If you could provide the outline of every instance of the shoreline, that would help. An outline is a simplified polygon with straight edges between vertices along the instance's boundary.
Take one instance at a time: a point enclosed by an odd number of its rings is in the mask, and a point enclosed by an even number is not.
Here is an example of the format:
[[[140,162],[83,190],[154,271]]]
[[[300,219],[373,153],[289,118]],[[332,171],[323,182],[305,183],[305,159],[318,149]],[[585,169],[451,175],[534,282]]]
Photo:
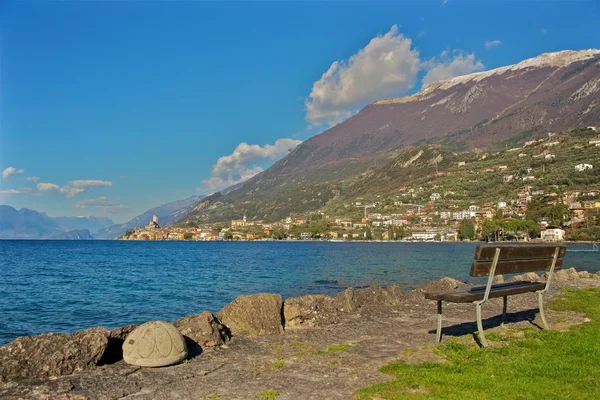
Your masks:
[[[423,292],[430,290],[446,290],[464,283],[444,277],[405,293],[393,286],[358,289],[348,288],[335,296],[309,295],[277,301],[277,294],[242,295],[217,313],[218,319],[211,313],[189,315],[174,322],[176,327],[200,345],[186,362],[170,367],[148,369],[127,365],[118,355],[106,356],[110,352],[107,347],[100,355],[104,361],[80,366],[63,374],[0,381],[0,397],[33,399],[58,398],[62,395],[76,396],[63,399],[118,399],[129,395],[145,399],[178,397],[184,399],[205,398],[215,392],[223,398],[255,398],[254,394],[270,387],[282,394],[281,399],[312,398],[349,398],[357,388],[388,379],[378,371],[382,365],[415,352],[427,360],[434,346],[435,302],[424,299]],[[78,352],[91,337],[107,337],[115,350],[135,326],[130,325],[108,331],[101,328],[91,328],[70,334],[47,334],[25,337],[24,342],[45,339],[47,344],[60,339],[61,349],[68,348],[71,340],[76,340]],[[221,325],[228,319],[225,309],[236,303],[241,307],[239,298],[245,299],[251,321],[264,319],[270,314],[283,319],[279,328],[260,322],[254,332],[227,325],[233,335],[226,337]],[[446,335],[456,336],[471,343],[469,333],[474,330],[472,304],[455,304],[448,308],[444,323]],[[527,326],[536,315],[537,298],[532,294],[511,297],[509,327]],[[600,273],[587,278],[585,273],[565,270],[561,277],[554,278],[547,302],[563,287],[600,287]],[[501,300],[493,299],[484,307],[484,317],[488,324],[501,313]],[[273,307],[259,306],[250,299],[276,299]],[[556,313],[548,313],[552,324],[560,324],[565,317]],[[209,319],[206,325],[198,325],[202,315]],[[4,364],[2,348],[16,341],[0,347],[0,365]],[[201,334],[202,330],[211,332],[208,336]],[[307,387],[305,378],[313,383]],[[32,361],[28,356],[29,367]]]

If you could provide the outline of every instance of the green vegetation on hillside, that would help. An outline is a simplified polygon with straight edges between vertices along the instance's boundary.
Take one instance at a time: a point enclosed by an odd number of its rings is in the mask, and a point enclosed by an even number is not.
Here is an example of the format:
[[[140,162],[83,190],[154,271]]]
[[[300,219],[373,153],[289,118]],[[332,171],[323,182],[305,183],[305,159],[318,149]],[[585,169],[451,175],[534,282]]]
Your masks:
[[[382,372],[392,375],[394,380],[359,390],[357,394],[359,399],[538,399],[542,398],[563,399],[600,399],[600,344],[597,339],[600,328],[600,289],[579,290],[568,289],[563,291],[558,299],[551,304],[551,308],[558,311],[573,311],[582,312],[593,321],[565,332],[530,329],[523,330],[521,335],[507,333],[490,335],[496,342],[494,347],[484,349],[451,341],[438,345],[436,351],[447,362],[411,365],[401,362],[393,363],[383,368]]]
[[[368,212],[402,211],[402,207],[392,205],[399,200],[405,203],[427,204],[432,193],[436,192],[442,195],[434,204],[436,210],[443,210],[452,205],[461,206],[513,200],[524,187],[529,187],[532,192],[540,191],[561,193],[570,190],[598,188],[600,184],[600,148],[588,143],[599,135],[590,129],[576,129],[539,141],[541,132],[530,130],[521,133],[503,143],[502,147],[522,146],[495,152],[474,151],[464,152],[462,144],[478,125],[495,122],[482,121],[471,129],[458,131],[440,138],[436,144],[426,144],[415,147],[404,147],[361,159],[346,159],[311,169],[306,173],[279,177],[276,169],[266,171],[256,183],[241,188],[222,198],[218,198],[206,207],[193,210],[179,225],[189,222],[198,223],[225,222],[241,218],[245,213],[249,220],[277,221],[287,217],[303,218],[318,210],[323,210],[327,215],[359,217],[361,210],[348,207],[348,203],[358,200],[383,203],[382,209],[372,209]],[[583,163],[595,165],[592,170],[576,171],[574,166]],[[407,197],[409,189],[417,190]],[[532,142],[524,147],[525,140]]]

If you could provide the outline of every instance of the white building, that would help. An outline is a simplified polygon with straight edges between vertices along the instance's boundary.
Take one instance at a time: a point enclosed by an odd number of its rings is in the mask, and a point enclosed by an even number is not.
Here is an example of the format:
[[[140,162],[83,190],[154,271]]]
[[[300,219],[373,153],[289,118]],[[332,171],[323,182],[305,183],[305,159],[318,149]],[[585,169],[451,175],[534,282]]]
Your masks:
[[[507,207],[507,203],[503,201],[497,203],[497,208],[502,209]]]
[[[447,220],[452,218],[452,212],[450,211],[442,211],[438,213],[441,219]]]
[[[465,211],[453,212],[452,215],[453,219],[458,220],[470,219],[475,217],[476,216],[476,212],[475,211],[471,211],[463,210]]]
[[[593,167],[591,164],[582,163],[584,164],[579,164],[575,166],[575,169],[578,171],[584,171],[590,169],[590,170],[594,168]]]
[[[432,193],[430,197],[430,200],[433,201],[439,200],[441,198],[441,194],[439,193]]]
[[[415,240],[430,241],[434,240],[436,235],[439,233],[436,231],[426,230],[428,231],[420,232],[413,232],[411,236],[411,239]]]
[[[541,239],[544,241],[550,241],[554,242],[559,241],[563,241],[564,239],[565,231],[562,229],[555,228],[553,229],[548,229],[541,231]]]

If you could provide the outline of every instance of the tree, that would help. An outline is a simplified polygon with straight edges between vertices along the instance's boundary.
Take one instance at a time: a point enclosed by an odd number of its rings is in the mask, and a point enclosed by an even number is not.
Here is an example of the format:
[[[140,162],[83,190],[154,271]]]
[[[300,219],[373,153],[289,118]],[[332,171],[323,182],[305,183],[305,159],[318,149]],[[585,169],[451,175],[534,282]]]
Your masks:
[[[459,238],[462,240],[468,239],[470,240],[474,240],[476,236],[475,235],[475,227],[473,222],[469,219],[463,219],[460,224],[458,232]]]
[[[186,232],[185,234],[184,232],[183,239],[186,240],[191,240],[193,236],[192,233]]]

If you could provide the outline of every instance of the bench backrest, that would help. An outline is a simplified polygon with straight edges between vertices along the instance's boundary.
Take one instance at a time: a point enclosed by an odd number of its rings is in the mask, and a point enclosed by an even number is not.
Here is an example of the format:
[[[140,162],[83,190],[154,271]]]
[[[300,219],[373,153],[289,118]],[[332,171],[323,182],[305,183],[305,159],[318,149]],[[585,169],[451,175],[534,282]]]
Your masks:
[[[560,270],[566,250],[566,245],[478,245],[475,251],[474,260],[471,267],[470,275],[474,277],[488,276],[492,267],[493,261],[496,253],[496,249],[500,248],[500,255],[496,266],[495,275],[500,274],[521,273],[547,270],[551,267],[554,257],[556,249],[558,248],[558,255],[555,266],[555,270]]]

